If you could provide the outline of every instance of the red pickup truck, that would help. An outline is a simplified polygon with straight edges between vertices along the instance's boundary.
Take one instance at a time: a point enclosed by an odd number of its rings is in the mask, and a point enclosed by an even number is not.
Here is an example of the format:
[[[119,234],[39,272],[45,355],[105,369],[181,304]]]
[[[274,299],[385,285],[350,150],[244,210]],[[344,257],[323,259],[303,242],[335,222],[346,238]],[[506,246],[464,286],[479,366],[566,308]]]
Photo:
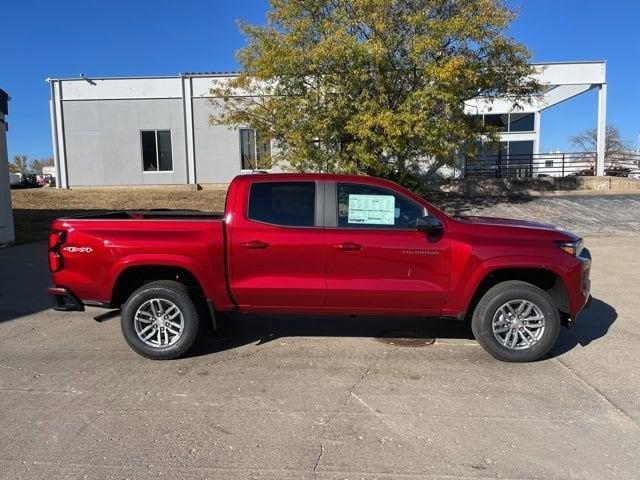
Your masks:
[[[49,265],[55,285],[49,289],[58,310],[83,310],[85,305],[120,308],[122,331],[127,342],[138,354],[155,359],[170,359],[184,354],[195,341],[201,321],[214,321],[220,313],[230,311],[277,313],[450,317],[460,320],[470,319],[475,338],[493,356],[504,361],[532,361],[541,358],[556,342],[561,325],[570,325],[589,299],[591,255],[576,235],[534,222],[478,217],[450,217],[421,198],[391,182],[373,177],[318,174],[255,174],[236,177],[229,186],[224,214],[165,211],[115,212],[54,220],[49,239]]]

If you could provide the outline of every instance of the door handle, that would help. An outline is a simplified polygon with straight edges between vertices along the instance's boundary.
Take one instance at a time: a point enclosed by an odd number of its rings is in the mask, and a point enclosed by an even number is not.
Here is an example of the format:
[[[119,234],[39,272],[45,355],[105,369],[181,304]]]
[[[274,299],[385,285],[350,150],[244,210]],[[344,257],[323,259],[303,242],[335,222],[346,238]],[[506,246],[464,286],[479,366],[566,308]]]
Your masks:
[[[334,245],[334,248],[345,251],[357,251],[362,249],[363,248],[361,244],[359,244],[352,242],[347,242],[343,243]]]
[[[266,249],[269,245],[268,243],[260,241],[261,240],[251,240],[253,241],[245,242],[241,242],[240,244],[243,248],[254,249]]]

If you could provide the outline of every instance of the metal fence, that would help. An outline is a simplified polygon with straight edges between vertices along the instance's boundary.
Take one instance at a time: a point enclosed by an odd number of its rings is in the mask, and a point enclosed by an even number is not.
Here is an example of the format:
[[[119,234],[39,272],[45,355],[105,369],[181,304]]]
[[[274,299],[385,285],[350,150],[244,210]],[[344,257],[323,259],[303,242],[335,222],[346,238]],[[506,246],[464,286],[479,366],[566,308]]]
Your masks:
[[[464,176],[468,178],[488,179],[495,178],[504,178],[508,179],[581,176],[594,176],[596,169],[596,152],[566,152],[564,153],[514,155],[493,155],[464,159]],[[605,158],[605,175],[614,176],[640,178],[640,153],[634,152],[612,153]]]

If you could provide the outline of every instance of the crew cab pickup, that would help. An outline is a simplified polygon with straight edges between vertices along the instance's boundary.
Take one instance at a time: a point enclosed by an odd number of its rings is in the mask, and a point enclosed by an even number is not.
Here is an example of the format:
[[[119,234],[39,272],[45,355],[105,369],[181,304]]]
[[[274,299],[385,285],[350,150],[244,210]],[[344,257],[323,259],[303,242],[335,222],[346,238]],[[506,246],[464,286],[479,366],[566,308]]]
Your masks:
[[[481,345],[496,358],[507,361],[532,361],[544,356],[557,340],[561,325],[570,326],[589,299],[591,258],[579,237],[548,225],[525,221],[480,217],[451,217],[413,193],[389,181],[372,177],[322,174],[257,174],[236,176],[228,188],[225,211],[219,214],[184,211],[124,211],[55,219],[49,238],[49,263],[54,285],[49,289],[58,310],[83,310],[87,305],[121,309],[121,326],[126,341],[138,353],[152,359],[170,359],[186,353],[196,338],[200,323],[230,311],[273,313],[447,317],[470,321],[473,333]]]

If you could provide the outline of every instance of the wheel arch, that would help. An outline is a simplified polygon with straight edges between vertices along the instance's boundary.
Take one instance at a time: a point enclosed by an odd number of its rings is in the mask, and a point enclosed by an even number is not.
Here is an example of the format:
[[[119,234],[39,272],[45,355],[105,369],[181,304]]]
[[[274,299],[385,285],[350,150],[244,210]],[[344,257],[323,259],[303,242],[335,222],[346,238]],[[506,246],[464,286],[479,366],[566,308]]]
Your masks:
[[[181,265],[156,263],[158,264],[138,264],[128,265],[121,269],[114,278],[111,289],[110,302],[111,307],[118,308],[124,304],[131,294],[139,288],[144,285],[151,282],[161,280],[173,280],[183,284],[193,293],[197,296],[206,300],[206,296],[201,283],[197,275],[191,270]]]
[[[488,270],[480,279],[476,284],[469,302],[466,309],[466,315],[471,316],[477,305],[486,292],[494,286],[500,283],[511,280],[519,280],[536,286],[547,293],[552,299],[561,314],[563,320],[569,315],[570,309],[570,299],[567,287],[560,274],[552,269],[541,266],[509,266],[507,267],[498,267]]]

